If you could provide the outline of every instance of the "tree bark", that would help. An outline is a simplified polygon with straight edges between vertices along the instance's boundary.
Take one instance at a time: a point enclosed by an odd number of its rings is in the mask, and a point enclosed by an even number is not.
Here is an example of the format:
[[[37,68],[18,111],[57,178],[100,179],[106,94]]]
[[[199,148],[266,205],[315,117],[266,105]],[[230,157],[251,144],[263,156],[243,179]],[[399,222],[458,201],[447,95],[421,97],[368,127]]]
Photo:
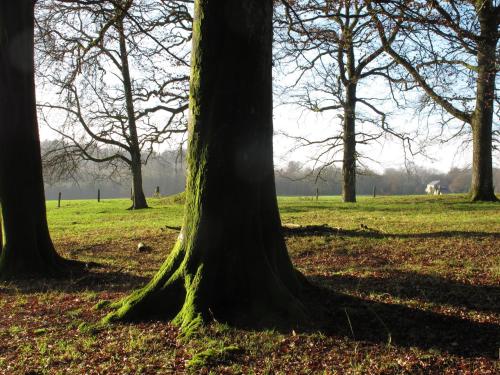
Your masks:
[[[345,68],[341,69],[341,74],[342,80],[345,90],[345,99],[343,103],[344,114],[343,119],[343,156],[342,175],[343,179],[342,196],[344,202],[356,202],[356,131],[355,127],[356,117],[356,107],[357,97],[356,93],[358,77],[356,73],[356,64],[354,47],[350,27],[348,23],[343,30],[343,41],[345,50],[346,60]],[[343,64],[343,58],[339,58],[339,64]]]
[[[137,156],[137,151],[132,157],[131,168],[133,184],[132,191],[132,205],[129,209],[138,209],[149,208],[143,191],[142,174],[142,168],[140,152]]]
[[[119,18],[117,22],[117,28],[119,35],[120,54],[124,93],[125,97],[129,131],[128,141],[131,157],[131,162],[130,166],[132,175],[133,185],[133,196],[131,209],[139,209],[148,208],[147,202],[143,191],[141,153],[138,137],[132,88],[132,82],[130,74],[128,59],[128,52],[124,33],[123,18]],[[123,12],[123,9],[118,9],[117,12]]]
[[[293,268],[282,234],[274,181],[272,139],[272,21],[273,5],[271,0],[251,0],[242,2],[229,0],[212,1],[196,0],[193,30],[193,45],[188,156],[188,176],[184,222],[179,238],[173,250],[155,277],[145,286],[120,302],[118,310],[108,316],[106,321],[143,319],[155,316],[174,320],[187,334],[194,325],[212,319],[232,323],[245,323],[255,325],[278,325],[283,322],[293,323],[305,319],[305,310],[300,300],[300,291],[305,279]]]
[[[342,196],[344,202],[356,202],[356,132],[355,128],[356,84],[349,82],[346,88],[346,101],[344,107],[343,140],[343,167],[342,165],[343,179]]]
[[[476,4],[481,33],[478,44],[477,60],[479,70],[477,80],[476,105],[472,118],[473,146],[472,180],[471,187],[471,199],[474,201],[497,201],[494,191],[493,182],[492,151],[492,131],[494,104],[495,83],[496,73],[496,48],[498,40],[497,27],[497,22],[495,14],[491,9],[491,2],[487,2],[481,1]]]
[[[55,251],[49,233],[47,224],[38,128],[36,115],[34,73],[34,2],[30,0],[0,1],[0,196],[2,231],[3,235],[0,259],[0,277],[5,278],[39,275],[48,276],[57,275],[63,271],[64,261]]]

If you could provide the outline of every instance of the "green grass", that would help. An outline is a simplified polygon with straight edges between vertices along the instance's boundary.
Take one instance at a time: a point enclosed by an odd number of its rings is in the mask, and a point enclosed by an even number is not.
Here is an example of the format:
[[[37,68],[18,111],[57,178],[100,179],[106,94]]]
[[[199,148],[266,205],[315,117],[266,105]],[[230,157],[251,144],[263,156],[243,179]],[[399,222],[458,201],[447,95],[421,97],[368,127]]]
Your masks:
[[[48,219],[53,239],[63,241],[71,240],[88,243],[89,237],[96,242],[127,238],[131,239],[156,233],[166,225],[181,225],[183,214],[183,207],[178,204],[164,204],[158,199],[149,199],[150,209],[131,211],[126,210],[130,205],[130,201],[125,199],[112,199],[99,202],[84,200],[63,201],[58,209],[56,201],[47,201]]]
[[[449,195],[445,196],[408,196],[372,197],[364,196],[358,197],[358,203],[344,204],[339,197],[320,197],[318,201],[309,197],[279,197],[279,203],[283,222],[290,222],[302,224],[323,223],[333,226],[348,229],[355,228],[362,224],[389,233],[414,233],[446,231],[473,231],[496,232],[500,227],[500,210],[497,203],[485,203],[471,204],[464,195]]]
[[[187,341],[179,338],[177,328],[163,320],[105,327],[96,325],[109,310],[109,304],[101,302],[117,300],[143,284],[154,274],[170,251],[178,235],[176,228],[182,224],[183,209],[180,198],[149,199],[150,209],[128,212],[129,200],[64,201],[59,209],[55,200],[47,203],[49,225],[57,250],[65,257],[98,263],[88,273],[66,280],[35,280],[0,283],[0,373],[120,373],[293,373],[361,374],[444,373],[499,373],[498,354],[500,331],[500,257],[499,253],[500,203],[470,204],[464,195],[441,196],[360,197],[356,204],[343,204],[338,197],[279,197],[279,204],[288,247],[293,263],[321,290],[305,297],[318,324],[315,331],[280,332],[243,330],[217,323],[207,326]],[[138,242],[144,242],[151,251],[138,253]],[[317,306],[322,306],[321,315],[314,312]]]
[[[492,203],[470,203],[464,195],[449,195],[447,196],[425,196],[359,197],[357,203],[349,204],[342,203],[340,197],[321,197],[317,200],[311,197],[279,197],[279,204],[283,222],[303,225],[314,224],[325,224],[346,229],[356,229],[361,224],[388,233],[414,233],[448,231],[496,232],[500,226],[500,218],[498,204]],[[63,241],[69,239],[88,242],[89,235],[94,241],[103,241],[127,238],[132,239],[157,233],[165,226],[178,226],[182,224],[183,206],[164,199],[149,199],[150,209],[134,211],[126,211],[130,204],[128,199],[112,199],[99,202],[84,200],[63,201],[60,209],[55,201],[47,201],[48,217],[53,239]]]

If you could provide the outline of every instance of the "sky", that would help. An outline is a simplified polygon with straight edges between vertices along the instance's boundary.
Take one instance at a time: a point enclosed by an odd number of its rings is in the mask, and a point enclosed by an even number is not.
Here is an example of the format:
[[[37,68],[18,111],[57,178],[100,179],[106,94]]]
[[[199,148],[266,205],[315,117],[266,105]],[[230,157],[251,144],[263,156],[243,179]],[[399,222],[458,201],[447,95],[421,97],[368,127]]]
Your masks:
[[[454,167],[465,168],[470,167],[472,159],[471,145],[464,147],[462,139],[453,140],[446,143],[441,143],[435,139],[435,135],[441,130],[437,125],[426,134],[426,148],[422,154],[411,155],[409,151],[402,146],[401,140],[389,136],[385,136],[378,140],[367,145],[359,145],[358,150],[362,155],[369,157],[362,159],[362,163],[372,170],[381,173],[388,168],[405,168],[412,164],[421,167],[446,172]],[[314,157],[320,150],[309,147],[297,147],[297,142],[284,134],[304,137],[312,140],[334,135],[338,130],[339,120],[334,113],[317,114],[292,105],[279,105],[280,99],[275,97],[274,122],[274,160],[276,168],[284,168],[291,161],[301,162],[305,166],[312,166]],[[424,120],[409,112],[405,114],[396,111],[391,117],[391,123],[398,124],[399,128],[409,132],[422,131]],[[58,135],[40,121],[40,136],[42,140],[56,139]],[[176,142],[157,146],[157,151],[177,148]],[[493,165],[500,168],[500,153],[496,151],[493,155]],[[50,101],[56,98],[47,98],[47,92],[42,93],[38,92],[38,96]],[[419,141],[416,137],[412,142],[414,150],[419,149]],[[340,162],[335,165],[341,167]],[[53,121],[58,121],[54,117]]]
[[[452,140],[446,143],[440,143],[435,136],[441,131],[440,126],[427,127],[424,125],[427,118],[423,116],[419,117],[413,110],[396,110],[386,107],[387,112],[391,112],[388,122],[396,129],[412,134],[418,132],[426,138],[424,143],[420,137],[414,137],[411,142],[414,150],[419,150],[422,142],[426,145],[423,154],[411,155],[409,151],[402,146],[401,140],[388,136],[383,136],[378,140],[367,145],[358,145],[358,150],[363,157],[362,161],[363,165],[381,174],[386,168],[394,168],[399,169],[414,165],[447,173],[453,167],[465,168],[470,167],[472,159],[472,151],[470,146],[464,147],[462,143],[463,139]],[[303,137],[313,140],[331,136],[338,133],[340,122],[336,113],[314,113],[294,105],[283,105],[279,93],[275,93],[274,126],[274,160],[276,168],[284,168],[291,161],[297,161],[302,163],[306,166],[312,166],[314,157],[321,150],[312,148],[297,148],[297,142],[284,134]],[[57,134],[40,121],[40,139],[45,140],[57,138]],[[57,102],[57,96],[46,91],[38,91],[37,95],[39,102],[46,101]],[[156,151],[160,152],[166,149],[178,149],[178,144],[173,143],[158,145]],[[374,84],[378,89],[370,89],[372,94],[377,93],[379,96],[388,91],[379,85]],[[500,153],[496,151],[493,155],[493,165],[500,168]],[[58,119],[54,117],[51,122],[56,123]],[[429,122],[438,123],[437,118]],[[341,168],[341,163],[335,164]],[[370,124],[366,127],[374,126]]]
[[[362,160],[371,169],[380,172],[388,168],[403,168],[412,163],[418,166],[445,172],[454,167],[469,167],[472,159],[472,151],[469,147],[464,150],[461,139],[442,144],[435,140],[433,145],[426,146],[425,153],[412,156],[408,150],[404,150],[401,140],[388,136],[368,145],[357,146],[359,151],[373,160]],[[332,116],[303,113],[302,109],[286,107],[275,109],[274,122],[275,135],[274,140],[275,164],[279,167],[284,167],[290,160],[308,163],[315,153],[313,148],[302,148],[294,150],[295,141],[280,133],[285,133],[318,139],[332,134],[332,125],[335,121]],[[401,115],[393,117],[393,122],[403,123],[406,129],[419,129],[419,122],[417,118],[406,117]],[[433,133],[439,130],[437,126],[428,138],[433,139]],[[418,149],[418,141],[414,139],[414,149]],[[495,163],[500,164],[499,156],[497,152]]]
[[[405,154],[401,141],[388,137],[384,137],[380,140],[365,146],[360,146],[360,151],[372,159],[363,161],[369,168],[380,173],[387,168],[403,168],[410,162],[422,167],[446,172],[453,167],[466,167],[470,165],[472,153],[470,147],[464,150],[460,141],[451,141],[445,144],[437,144],[430,146],[426,149],[427,156],[423,155],[410,156],[408,150]],[[332,124],[336,121],[329,115],[320,115],[308,113],[299,108],[290,106],[282,107],[278,106],[274,112],[274,128],[275,132],[274,141],[275,165],[279,168],[285,167],[289,161],[297,161],[311,166],[311,159],[314,154],[314,150],[310,148],[296,148],[294,140],[282,134],[283,133],[315,139],[331,135],[336,129]],[[396,115],[395,122],[404,123],[405,128],[415,130],[418,126],[418,119],[406,118]],[[57,137],[55,133],[41,123],[40,128],[41,140],[53,139]],[[498,152],[494,155],[494,164],[500,165],[500,159]],[[166,149],[169,145],[158,146],[158,151]]]

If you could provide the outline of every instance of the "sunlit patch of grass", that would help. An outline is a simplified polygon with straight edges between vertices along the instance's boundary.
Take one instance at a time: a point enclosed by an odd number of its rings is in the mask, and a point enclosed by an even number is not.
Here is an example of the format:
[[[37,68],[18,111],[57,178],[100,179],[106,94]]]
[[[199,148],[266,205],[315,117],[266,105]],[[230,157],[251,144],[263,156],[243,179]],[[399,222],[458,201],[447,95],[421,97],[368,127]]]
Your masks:
[[[8,333],[13,336],[18,335],[20,333],[25,331],[26,330],[22,327],[17,325],[14,325],[8,328]]]

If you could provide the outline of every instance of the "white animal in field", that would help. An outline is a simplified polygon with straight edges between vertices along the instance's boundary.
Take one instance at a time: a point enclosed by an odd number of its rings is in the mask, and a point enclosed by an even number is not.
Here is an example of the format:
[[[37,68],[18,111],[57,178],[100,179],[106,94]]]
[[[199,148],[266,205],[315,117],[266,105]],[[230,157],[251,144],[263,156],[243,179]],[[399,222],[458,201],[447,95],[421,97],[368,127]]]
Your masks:
[[[448,190],[447,186],[443,185],[440,184],[440,180],[436,180],[429,183],[428,182],[425,192],[430,195],[441,195],[444,193],[448,192]]]

